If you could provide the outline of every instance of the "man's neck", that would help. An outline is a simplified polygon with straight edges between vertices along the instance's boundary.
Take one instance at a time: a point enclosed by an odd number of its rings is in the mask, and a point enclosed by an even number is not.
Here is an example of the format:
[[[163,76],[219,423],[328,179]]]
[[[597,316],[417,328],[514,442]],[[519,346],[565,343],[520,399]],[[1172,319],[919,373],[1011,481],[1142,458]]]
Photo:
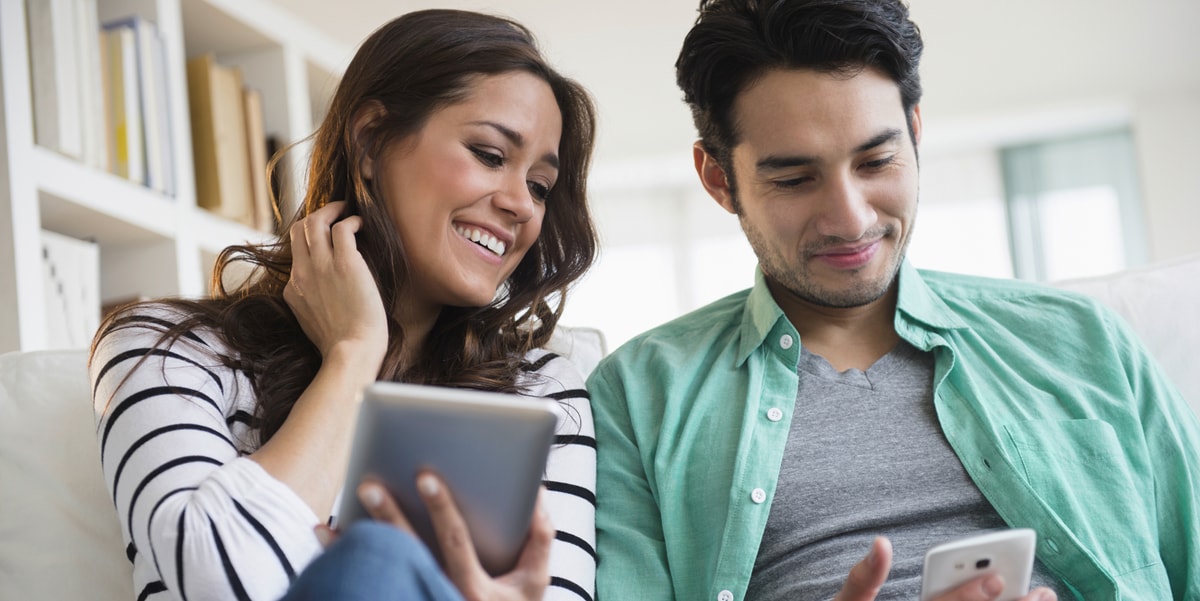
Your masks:
[[[775,294],[774,286],[771,286],[774,297],[799,334],[804,348],[828,361],[837,370],[858,369],[864,371],[893,349],[900,340],[894,326],[898,286],[894,283],[883,296],[866,305],[848,308],[835,308],[819,306],[786,294]]]

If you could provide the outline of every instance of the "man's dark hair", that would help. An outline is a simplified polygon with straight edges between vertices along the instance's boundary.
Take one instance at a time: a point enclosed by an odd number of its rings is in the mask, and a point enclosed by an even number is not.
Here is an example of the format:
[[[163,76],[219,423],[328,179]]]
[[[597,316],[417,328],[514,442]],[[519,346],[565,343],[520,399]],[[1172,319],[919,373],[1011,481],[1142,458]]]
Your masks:
[[[736,97],[767,71],[775,69],[805,69],[853,76],[866,67],[878,69],[898,84],[911,135],[913,110],[922,95],[918,69],[923,46],[918,27],[910,20],[908,8],[902,0],[701,0],[697,21],[686,37],[676,63],[677,83],[690,107],[704,150],[714,157],[732,183],[731,152],[739,140],[731,112]]]

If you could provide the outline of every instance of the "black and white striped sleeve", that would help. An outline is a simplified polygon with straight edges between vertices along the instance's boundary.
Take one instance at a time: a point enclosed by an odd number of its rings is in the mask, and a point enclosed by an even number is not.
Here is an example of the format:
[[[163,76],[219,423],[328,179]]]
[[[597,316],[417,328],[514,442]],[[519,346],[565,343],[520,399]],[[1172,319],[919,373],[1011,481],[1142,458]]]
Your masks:
[[[596,564],[595,539],[595,489],[596,455],[595,434],[589,398],[578,370],[566,359],[544,351],[537,351],[528,357],[527,372],[528,394],[554,399],[560,415],[555,444],[550,453],[544,483],[548,491],[547,508],[557,532],[551,548],[549,571],[552,579],[543,601],[593,601]]]
[[[165,309],[131,317],[134,326],[109,331],[99,340],[90,368],[103,472],[122,527],[127,556],[134,565],[135,590],[139,599],[278,599],[293,578],[321,549],[313,531],[319,517],[291,490],[244,455],[255,450],[244,440],[247,430],[242,422],[255,408],[251,387],[244,375],[221,366],[211,352],[224,352],[212,333],[190,333],[165,348],[155,348],[160,330],[136,325],[138,321],[169,324],[174,316]]]

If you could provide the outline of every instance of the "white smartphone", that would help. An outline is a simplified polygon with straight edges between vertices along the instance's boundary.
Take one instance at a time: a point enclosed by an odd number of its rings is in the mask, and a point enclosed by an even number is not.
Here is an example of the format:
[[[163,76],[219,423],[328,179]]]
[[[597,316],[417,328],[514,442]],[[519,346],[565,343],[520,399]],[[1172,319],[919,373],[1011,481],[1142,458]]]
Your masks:
[[[1036,532],[1030,528],[994,530],[937,545],[926,553],[923,566],[921,601],[929,601],[971,580],[990,573],[996,573],[1003,578],[1006,587],[996,601],[1013,601],[1028,594],[1036,545]]]
[[[504,574],[513,568],[525,541],[558,420],[549,400],[501,393],[379,382],[365,388],[338,518],[339,528],[367,515],[353,491],[365,476],[381,479],[417,533],[435,555],[441,557],[430,517],[414,486],[418,471],[430,468],[439,474],[451,491],[467,525],[482,566],[492,575]]]

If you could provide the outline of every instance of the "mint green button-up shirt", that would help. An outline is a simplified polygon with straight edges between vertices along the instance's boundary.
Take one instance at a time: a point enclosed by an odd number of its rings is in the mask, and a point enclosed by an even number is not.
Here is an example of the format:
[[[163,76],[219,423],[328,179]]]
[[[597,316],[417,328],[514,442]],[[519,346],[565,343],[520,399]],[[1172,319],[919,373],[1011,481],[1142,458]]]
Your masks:
[[[901,269],[895,327],[901,338],[935,356],[934,402],[940,426],[971,478],[1008,524],[1038,531],[1038,558],[1084,600],[1200,600],[1200,427],[1194,414],[1124,323],[1113,313],[1085,297],[1031,284],[915,270],[906,263]],[[800,339],[757,273],[754,288],[730,296],[633,339],[600,363],[588,381],[596,422],[598,450],[598,601],[652,600],[739,601],[744,597],[770,510],[797,394]]]

